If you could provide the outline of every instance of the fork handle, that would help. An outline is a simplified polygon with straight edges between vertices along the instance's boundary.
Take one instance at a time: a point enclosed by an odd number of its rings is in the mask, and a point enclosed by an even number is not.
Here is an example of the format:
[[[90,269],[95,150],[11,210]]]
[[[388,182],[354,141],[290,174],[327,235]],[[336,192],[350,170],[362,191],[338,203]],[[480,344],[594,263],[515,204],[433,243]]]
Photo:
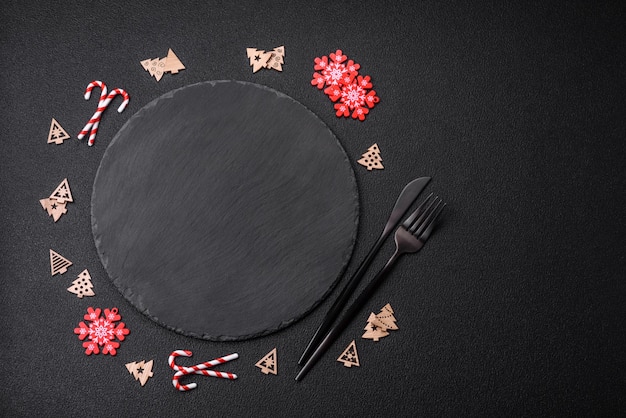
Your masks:
[[[382,282],[402,253],[396,251],[384,266],[368,284],[354,301],[341,319],[326,335],[315,351],[311,355],[308,360],[298,374],[295,379],[297,381],[301,380],[316,363],[334,342],[371,297]]]

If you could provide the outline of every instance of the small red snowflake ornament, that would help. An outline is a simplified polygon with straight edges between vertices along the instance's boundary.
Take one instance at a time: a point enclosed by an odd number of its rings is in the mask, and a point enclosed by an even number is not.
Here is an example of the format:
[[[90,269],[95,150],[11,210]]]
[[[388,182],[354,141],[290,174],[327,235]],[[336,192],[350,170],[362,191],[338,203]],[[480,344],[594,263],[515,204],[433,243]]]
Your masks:
[[[327,56],[314,58],[314,72],[311,84],[324,92],[332,102],[339,102],[334,105],[337,117],[350,117],[364,121],[366,116],[379,100],[371,82],[371,77],[359,75],[360,64],[348,59],[340,49]]]
[[[78,335],[79,340],[89,339],[83,343],[86,355],[96,354],[100,354],[100,347],[102,347],[102,354],[115,356],[120,345],[118,341],[123,341],[130,331],[126,328],[123,322],[116,323],[122,319],[117,308],[108,309],[104,309],[104,316],[101,316],[101,309],[89,307],[85,316],[84,314],[84,320],[89,321],[89,325],[81,321],[78,328],[74,328],[74,333]]]

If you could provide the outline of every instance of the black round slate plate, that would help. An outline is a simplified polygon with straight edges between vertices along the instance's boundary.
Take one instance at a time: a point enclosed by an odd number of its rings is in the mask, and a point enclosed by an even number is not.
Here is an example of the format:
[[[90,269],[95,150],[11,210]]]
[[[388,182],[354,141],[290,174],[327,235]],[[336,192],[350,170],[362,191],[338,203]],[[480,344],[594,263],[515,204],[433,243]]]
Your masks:
[[[99,256],[110,278],[131,303],[153,320],[182,334],[212,340],[239,340],[267,334],[287,326],[307,313],[323,299],[343,272],[351,256],[358,225],[358,193],[353,170],[345,152],[331,131],[311,112],[290,97],[264,86],[238,81],[211,81],[191,85],[168,93],[146,105],[123,126],[106,150],[95,178],[92,197],[92,231]]]

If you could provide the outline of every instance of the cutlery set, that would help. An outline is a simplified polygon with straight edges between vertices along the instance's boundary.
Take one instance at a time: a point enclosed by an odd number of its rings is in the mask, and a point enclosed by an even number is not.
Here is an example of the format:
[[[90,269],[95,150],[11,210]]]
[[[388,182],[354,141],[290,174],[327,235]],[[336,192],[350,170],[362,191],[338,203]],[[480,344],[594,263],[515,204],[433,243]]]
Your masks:
[[[430,177],[423,177],[411,181],[401,192],[396,202],[381,234],[357,269],[354,274],[348,281],[331,307],[307,346],[298,363],[302,367],[295,379],[299,382],[308,373],[368,301],[402,255],[417,252],[421,250],[433,231],[437,220],[446,205],[438,196],[429,195],[409,216],[396,230],[394,237],[396,247],[395,251],[384,266],[366,286],[338,321],[339,315],[360,282],[371,263],[387,238],[417,198],[429,181]]]

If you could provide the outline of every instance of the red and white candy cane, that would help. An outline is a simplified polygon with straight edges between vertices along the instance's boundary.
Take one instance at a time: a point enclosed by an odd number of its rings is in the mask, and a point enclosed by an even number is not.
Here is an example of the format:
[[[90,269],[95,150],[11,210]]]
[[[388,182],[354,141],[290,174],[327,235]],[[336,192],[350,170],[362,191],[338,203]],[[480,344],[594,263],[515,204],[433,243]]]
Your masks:
[[[175,359],[180,356],[191,357],[193,353],[187,350],[176,350],[168,357],[168,363],[171,369],[176,370],[172,380],[172,383],[175,388],[180,391],[188,391],[197,387],[197,383],[192,383],[184,385],[179,382],[180,378],[186,375],[193,374],[198,374],[232,380],[237,379],[237,375],[229,372],[222,372],[211,370],[205,370],[215,366],[238,358],[239,357],[237,353],[235,353],[206,362],[189,367],[180,366],[175,364]]]
[[[91,131],[88,143],[91,147],[94,143],[102,113],[103,113],[115,96],[119,94],[123,96],[124,100],[118,109],[119,114],[124,110],[128,103],[130,98],[125,90],[117,88],[107,95],[106,85],[102,82],[94,79],[87,87],[85,93],[85,99],[88,100],[91,94],[91,90],[96,86],[100,87],[102,91],[97,110],[85,126],[78,135],[78,139],[82,139],[87,133]]]
[[[105,83],[99,80],[95,80],[87,85],[84,96],[85,100],[89,100],[91,95],[92,90],[96,87],[98,87],[101,89],[101,93],[98,105],[98,110],[99,110],[104,100],[106,100],[108,91]],[[77,138],[81,139],[88,133],[95,121],[96,120],[92,117],[78,135]]]
[[[105,110],[116,95],[122,95],[124,98],[124,100],[118,109],[118,113],[123,112],[129,101],[129,96],[125,90],[117,88],[112,91],[108,95],[103,101],[99,102],[98,110],[91,119],[97,118],[92,124],[90,136],[88,141],[88,145],[91,146],[94,144],[102,112]]]

